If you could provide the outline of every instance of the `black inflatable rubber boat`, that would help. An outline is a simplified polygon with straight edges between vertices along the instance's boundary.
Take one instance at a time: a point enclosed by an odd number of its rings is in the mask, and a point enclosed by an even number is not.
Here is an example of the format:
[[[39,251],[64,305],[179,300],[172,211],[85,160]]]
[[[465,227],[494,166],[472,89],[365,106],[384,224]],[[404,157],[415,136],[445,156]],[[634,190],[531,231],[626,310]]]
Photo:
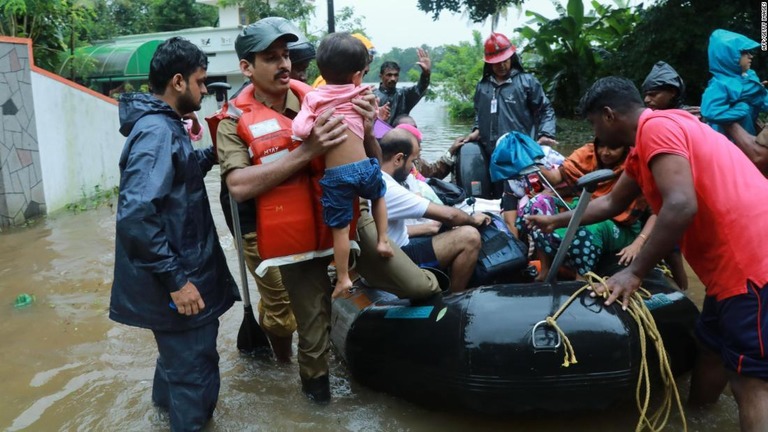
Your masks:
[[[635,321],[615,303],[609,307],[585,293],[570,305],[557,322],[572,343],[578,362],[563,368],[564,350],[557,333],[542,322],[585,283],[572,281],[552,285],[541,283],[496,285],[477,288],[463,293],[438,296],[426,302],[415,304],[376,289],[359,288],[348,298],[334,300],[331,341],[345,361],[351,376],[359,383],[422,405],[457,408],[490,413],[509,413],[530,410],[568,411],[585,408],[597,408],[634,397],[640,359],[640,342]],[[684,294],[659,278],[643,284],[654,295],[646,300],[664,340],[673,370],[677,374],[691,370],[696,349],[691,332],[699,311]]]
[[[634,398],[641,358],[640,337],[634,319],[616,303],[606,308],[602,299],[591,298],[586,291],[580,294],[556,321],[570,340],[578,362],[564,368],[564,346],[557,332],[543,321],[564,304],[585,283],[548,281],[536,283],[508,283],[483,286],[460,293],[439,295],[419,303],[399,299],[388,293],[364,286],[333,302],[331,340],[354,380],[364,385],[422,405],[500,414],[534,410],[565,411],[606,407],[616,402]],[[653,295],[646,300],[666,347],[673,373],[679,374],[692,369],[696,351],[692,328],[700,312],[690,300],[657,272],[644,280],[643,287]],[[583,178],[585,191],[580,202],[587,203],[593,187],[612,173],[592,173]],[[580,218],[575,215],[562,243],[567,244]],[[656,352],[650,352],[649,365],[657,365]],[[555,257],[554,275],[564,255]]]

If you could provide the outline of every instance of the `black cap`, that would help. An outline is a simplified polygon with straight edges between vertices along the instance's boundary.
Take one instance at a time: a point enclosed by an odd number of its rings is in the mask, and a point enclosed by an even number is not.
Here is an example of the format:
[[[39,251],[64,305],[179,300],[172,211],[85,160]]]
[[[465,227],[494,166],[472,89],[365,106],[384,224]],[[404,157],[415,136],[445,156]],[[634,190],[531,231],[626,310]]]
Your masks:
[[[297,64],[310,61],[316,58],[316,51],[314,46],[310,42],[306,41],[298,41],[300,42],[288,43],[289,53],[292,64]]]
[[[276,40],[284,37],[287,42],[295,42],[299,40],[300,31],[294,25],[284,18],[276,17],[269,17],[260,20],[245,27],[237,37],[235,41],[235,50],[239,59],[246,58],[248,54],[261,52],[265,50]]]

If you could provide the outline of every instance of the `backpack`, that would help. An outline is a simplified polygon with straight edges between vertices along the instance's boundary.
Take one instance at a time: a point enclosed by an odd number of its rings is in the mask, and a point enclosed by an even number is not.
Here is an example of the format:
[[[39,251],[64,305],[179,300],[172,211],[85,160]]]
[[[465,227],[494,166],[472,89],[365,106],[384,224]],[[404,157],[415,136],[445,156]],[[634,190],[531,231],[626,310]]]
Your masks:
[[[427,183],[432,189],[443,204],[447,206],[453,206],[457,204],[461,204],[466,198],[466,194],[464,189],[458,185],[435,178],[428,178]]]
[[[523,242],[517,239],[511,234],[502,218],[498,215],[486,212],[491,218],[491,223],[479,229],[481,236],[481,247],[478,257],[477,264],[470,282],[470,286],[477,286],[509,282],[513,281],[520,271],[526,269],[528,264],[527,248]]]

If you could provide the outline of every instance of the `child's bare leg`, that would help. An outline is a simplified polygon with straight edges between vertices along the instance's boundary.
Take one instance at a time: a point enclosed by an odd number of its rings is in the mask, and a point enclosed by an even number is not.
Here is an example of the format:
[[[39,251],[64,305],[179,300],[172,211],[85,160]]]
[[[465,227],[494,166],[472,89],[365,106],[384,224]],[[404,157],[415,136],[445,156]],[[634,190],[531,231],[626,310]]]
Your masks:
[[[349,224],[345,227],[341,228],[332,228],[333,240],[334,258],[336,266],[336,271],[337,281],[334,290],[332,294],[332,298],[336,298],[352,287],[352,282],[349,275],[349,255],[350,251],[349,238]]]
[[[541,282],[545,280],[550,270],[552,258],[543,251],[537,248],[536,251],[536,255],[540,262],[541,270],[539,274],[534,280]]]
[[[387,235],[388,226],[386,204],[383,198],[372,200],[372,212],[378,236],[377,251],[381,257],[391,257],[395,254],[389,243]]]

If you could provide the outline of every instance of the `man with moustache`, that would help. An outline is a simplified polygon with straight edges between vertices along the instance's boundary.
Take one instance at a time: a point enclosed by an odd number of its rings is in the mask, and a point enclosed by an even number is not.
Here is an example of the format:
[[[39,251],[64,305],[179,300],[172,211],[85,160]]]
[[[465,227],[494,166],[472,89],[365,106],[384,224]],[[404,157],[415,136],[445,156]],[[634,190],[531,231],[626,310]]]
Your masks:
[[[184,115],[199,110],[206,88],[207,57],[200,49],[185,39],[174,37],[159,45],[151,61],[149,79],[152,94],[134,93],[122,95],[119,106],[121,132],[127,139],[119,163],[121,179],[116,219],[115,262],[109,317],[120,323],[152,330],[159,350],[152,391],[152,403],[169,411],[171,431],[201,430],[211,417],[218,399],[220,380],[216,342],[220,316],[229,309],[239,296],[217,236],[203,178],[215,162],[213,149],[194,150],[182,119]]]
[[[235,48],[240,60],[240,69],[250,82],[219,116],[216,140],[222,176],[232,196],[244,207],[248,207],[255,223],[246,239],[246,248],[251,250],[255,262],[262,263],[257,244],[261,247],[281,241],[267,225],[291,232],[305,231],[309,215],[292,213],[290,218],[276,218],[256,217],[258,210],[254,201],[280,200],[281,191],[305,184],[319,192],[319,177],[310,176],[322,163],[324,153],[344,141],[347,126],[330,110],[320,114],[310,135],[301,143],[292,140],[291,120],[299,113],[303,97],[312,88],[289,77],[291,66],[288,44],[298,39],[296,32],[287,27],[285,19],[269,16],[244,28],[235,40]],[[326,271],[332,257],[305,253],[310,258],[279,267],[285,305],[295,316],[299,337],[297,358],[303,393],[314,402],[325,403],[330,401],[329,369],[331,298],[332,287]],[[367,208],[362,208],[356,231],[361,254],[356,258],[357,270],[373,285],[407,298],[425,298],[440,291],[436,276],[418,268],[396,247],[394,257],[385,260],[376,253],[376,229]],[[380,153],[372,128],[375,111],[375,95],[368,93],[352,101],[365,123],[364,145],[376,154]],[[329,230],[320,220],[311,228],[317,231]],[[263,235],[257,239],[256,234],[261,228]]]

